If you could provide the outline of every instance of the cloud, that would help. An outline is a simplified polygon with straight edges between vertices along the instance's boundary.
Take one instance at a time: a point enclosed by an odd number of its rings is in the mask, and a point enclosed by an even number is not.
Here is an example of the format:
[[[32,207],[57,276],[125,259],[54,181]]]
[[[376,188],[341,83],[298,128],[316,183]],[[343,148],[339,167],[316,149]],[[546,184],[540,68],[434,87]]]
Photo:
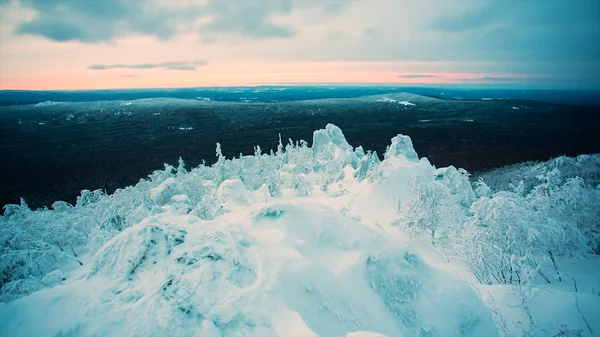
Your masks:
[[[254,38],[280,38],[291,37],[296,34],[295,30],[289,25],[285,24],[276,24],[271,21],[273,16],[279,14],[290,14],[293,8],[293,1],[289,0],[272,1],[270,0],[262,0],[260,1],[212,1],[208,3],[207,9],[212,15],[211,20],[207,23],[201,26],[200,32],[225,33]]]
[[[133,78],[138,77],[137,75],[129,74],[124,74],[120,75],[120,77],[125,78]]]
[[[519,81],[526,80],[530,78],[523,77],[519,77],[499,76],[481,76],[479,77],[469,77],[459,78],[458,80],[462,81],[471,82],[471,81],[478,82],[484,81],[491,82],[500,82]]]
[[[378,25],[372,25],[374,26],[369,26],[363,29],[362,33],[364,34],[362,35],[370,36],[377,35],[382,29],[382,27]]]
[[[332,29],[328,31],[327,31],[325,35],[326,40],[330,42],[334,42],[343,38],[344,38],[344,33],[341,31],[336,29]]]
[[[100,70],[123,69],[153,69],[160,68],[170,70],[196,70],[196,66],[203,66],[207,65],[207,61],[201,60],[190,62],[172,62],[154,63],[132,64],[111,64],[107,65],[97,64],[87,67],[92,70]]]
[[[206,45],[210,45],[216,43],[218,41],[215,37],[211,36],[206,36],[201,39],[201,42]]]
[[[427,74],[407,74],[405,75],[400,75],[396,76],[399,78],[406,79],[412,79],[429,78],[433,78],[438,77],[437,75]]]
[[[460,32],[467,31],[487,26],[502,18],[497,15],[495,3],[490,3],[478,8],[470,8],[457,14],[440,16],[432,21],[429,25],[429,29],[448,32]]]
[[[319,8],[326,15],[338,15],[346,5],[344,2],[327,0],[321,1],[281,0],[230,1],[214,0],[199,1],[119,0],[102,1],[94,0],[13,0],[22,7],[35,12],[35,18],[18,23],[14,30],[18,34],[40,36],[56,42],[76,41],[87,43],[97,43],[111,41],[127,36],[142,35],[154,37],[163,40],[172,38],[180,34],[198,32],[204,37],[205,34],[227,34],[255,39],[287,38],[295,36],[298,30],[290,24],[281,22],[280,17],[289,17],[295,9]],[[0,7],[10,2],[2,1]]]
[[[209,21],[200,27],[200,34],[213,33],[240,36],[258,40],[281,38],[291,38],[298,34],[299,28],[285,22],[293,12],[312,10],[316,9],[322,15],[329,17],[341,14],[344,10],[353,0],[251,0],[234,1],[224,0],[211,0],[204,9],[209,13]]]
[[[195,71],[196,69],[196,67],[192,65],[188,65],[182,64],[181,65],[177,64],[175,65],[170,65],[165,67],[165,69],[170,70],[186,70]]]
[[[511,81],[520,80],[521,78],[510,77],[506,77],[489,76],[485,76],[480,78],[480,79],[486,81]]]
[[[574,62],[587,61],[599,62],[600,58],[600,30],[598,24],[600,17],[600,1],[522,1],[488,0],[484,2],[463,1],[463,9],[449,14],[439,16],[431,21],[427,27],[431,32],[442,33],[441,37],[447,39],[455,39],[453,50],[460,51],[465,54],[476,55],[479,59],[496,60],[515,60],[532,62],[549,61]]]
[[[196,60],[191,63],[195,66],[205,66],[209,63],[207,61],[203,60]]]
[[[156,4],[151,2],[117,0],[111,1],[84,1],[62,0],[22,0],[17,2],[22,6],[33,11],[37,14],[35,18],[18,24],[15,30],[16,34],[38,35],[57,42],[76,41],[91,43],[113,40],[120,37],[137,34],[153,36],[162,39],[169,38],[177,34],[175,18],[186,20],[193,19],[195,12],[185,8],[162,8]]]

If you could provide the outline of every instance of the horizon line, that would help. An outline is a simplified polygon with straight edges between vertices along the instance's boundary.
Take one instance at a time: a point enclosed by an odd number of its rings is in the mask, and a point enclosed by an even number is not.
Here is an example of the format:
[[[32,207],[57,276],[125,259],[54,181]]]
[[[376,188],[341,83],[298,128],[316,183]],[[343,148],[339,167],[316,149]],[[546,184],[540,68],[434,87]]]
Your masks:
[[[22,89],[0,88],[0,92],[78,92],[101,91],[151,90],[170,90],[193,89],[232,88],[282,87],[294,88],[309,87],[367,87],[410,88],[442,88],[457,87],[465,89],[526,90],[545,90],[584,91],[600,91],[600,87],[586,86],[579,87],[571,86],[558,87],[558,86],[551,87],[547,85],[535,85],[519,86],[516,84],[505,84],[473,83],[466,85],[463,83],[444,83],[428,85],[424,85],[404,83],[381,83],[359,82],[312,82],[310,83],[290,83],[256,84],[225,85],[205,86],[158,87],[128,87],[106,88],[74,89]]]

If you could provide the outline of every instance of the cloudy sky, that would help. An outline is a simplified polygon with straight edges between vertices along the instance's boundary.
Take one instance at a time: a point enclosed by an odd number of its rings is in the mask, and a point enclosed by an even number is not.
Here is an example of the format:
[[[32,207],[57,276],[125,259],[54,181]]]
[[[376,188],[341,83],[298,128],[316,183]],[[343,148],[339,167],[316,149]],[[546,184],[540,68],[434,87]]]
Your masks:
[[[276,0],[0,0],[0,89],[69,89],[171,87],[317,83],[391,83],[416,85],[457,84],[465,86],[487,85],[554,88],[600,87],[600,0],[586,0]]]

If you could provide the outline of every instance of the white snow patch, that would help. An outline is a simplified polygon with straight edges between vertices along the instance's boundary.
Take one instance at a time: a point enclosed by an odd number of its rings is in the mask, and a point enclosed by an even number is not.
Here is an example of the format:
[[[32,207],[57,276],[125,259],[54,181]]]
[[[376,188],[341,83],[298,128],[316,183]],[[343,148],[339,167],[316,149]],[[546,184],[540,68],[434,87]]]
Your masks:
[[[403,101],[401,101],[389,98],[390,97],[385,97],[381,98],[375,100],[378,102],[382,102],[395,103],[406,106],[416,106],[416,104],[410,102],[405,100]]]
[[[50,101],[43,101],[45,102],[41,102],[34,105],[36,107],[43,107],[50,106],[58,104],[58,102]]]
[[[344,337],[388,337],[386,336],[378,333],[372,332],[358,331],[356,332],[349,333]]]

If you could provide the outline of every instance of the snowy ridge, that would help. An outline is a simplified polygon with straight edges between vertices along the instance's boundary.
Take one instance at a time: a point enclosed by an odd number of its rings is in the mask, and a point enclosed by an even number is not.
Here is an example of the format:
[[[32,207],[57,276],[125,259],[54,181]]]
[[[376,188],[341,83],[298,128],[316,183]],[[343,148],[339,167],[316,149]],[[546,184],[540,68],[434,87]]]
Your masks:
[[[600,187],[561,170],[542,171],[526,191],[523,184],[503,189],[480,182],[472,186],[466,171],[452,167],[435,169],[426,158],[419,158],[408,135],[395,136],[380,162],[377,154],[349,145],[340,129],[330,124],[314,133],[312,148],[305,142],[280,144],[276,151],[264,155],[258,146],[253,156],[225,159],[217,143],[217,163],[188,170],[181,159],[178,168],[168,165],[138,183],[107,196],[99,191],[83,191],[75,206],[57,201],[50,210],[30,210],[25,203],[6,206],[0,221],[1,238],[0,288],[0,336],[323,336],[452,336],[591,335],[600,329],[594,314],[600,309],[599,274],[581,272],[600,265],[593,253],[600,240]],[[561,302],[559,310],[545,310],[545,305]]]

